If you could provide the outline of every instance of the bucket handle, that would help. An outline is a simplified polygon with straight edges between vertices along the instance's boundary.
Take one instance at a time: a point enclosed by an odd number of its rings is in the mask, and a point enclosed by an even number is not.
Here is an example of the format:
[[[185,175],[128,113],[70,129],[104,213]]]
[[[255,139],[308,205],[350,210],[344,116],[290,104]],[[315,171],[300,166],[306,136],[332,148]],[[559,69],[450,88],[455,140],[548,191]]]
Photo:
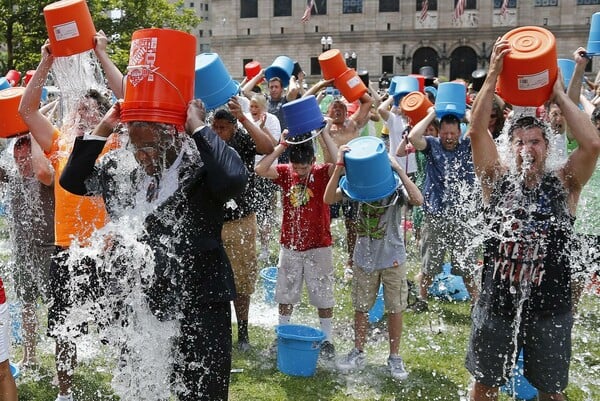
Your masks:
[[[158,75],[160,77],[175,89],[181,100],[184,105],[187,105],[187,102],[186,102],[184,97],[178,87],[172,83],[169,79],[165,77],[162,73],[158,72],[158,67],[152,68],[151,69],[149,65],[132,65],[125,68],[129,71],[131,70],[142,69],[146,69],[151,73]]]

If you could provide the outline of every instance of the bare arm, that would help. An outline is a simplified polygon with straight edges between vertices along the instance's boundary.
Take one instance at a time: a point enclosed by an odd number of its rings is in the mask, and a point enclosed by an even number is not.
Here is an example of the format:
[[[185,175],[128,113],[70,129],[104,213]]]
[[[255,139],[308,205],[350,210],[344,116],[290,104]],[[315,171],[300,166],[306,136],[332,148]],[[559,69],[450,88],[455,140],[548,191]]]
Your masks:
[[[241,90],[244,95],[250,99],[251,99],[254,93],[253,90],[256,85],[264,78],[264,69],[261,69],[259,73],[251,79],[246,82],[246,84],[241,87]]]
[[[228,106],[231,112],[238,120],[246,130],[253,140],[256,147],[256,151],[260,154],[268,154],[274,151],[274,138],[268,133],[263,130],[264,126],[264,120],[267,116],[263,114],[262,126],[258,126],[244,116],[244,115],[238,100],[233,96],[228,103]]]
[[[342,200],[343,196],[341,189],[338,186],[340,178],[343,174],[345,170],[344,163],[344,154],[350,150],[349,145],[343,145],[339,148],[336,160],[337,160],[333,171],[330,176],[330,178],[324,193],[323,201],[328,204],[333,204]]]
[[[412,144],[415,149],[423,151],[427,146],[427,142],[424,136],[427,128],[436,117],[435,107],[431,106],[428,110],[428,114],[413,127],[410,131],[408,137],[408,141]]]
[[[104,71],[109,87],[112,91],[117,99],[124,99],[124,82],[122,73],[112,61],[108,55],[107,50],[108,39],[102,30],[99,30],[94,37],[95,48],[94,49],[96,56],[100,62]]]
[[[320,92],[324,89],[329,86],[333,83],[334,79],[329,79],[331,80],[321,80],[316,83],[309,88],[304,94],[303,97],[309,96],[310,95],[314,95]]]
[[[362,128],[366,125],[369,120],[370,115],[370,111],[373,104],[373,99],[366,93],[361,96],[360,100],[360,106],[357,112],[356,112],[349,118],[356,123],[358,129]]]
[[[287,130],[282,131],[282,137],[280,143],[275,147],[273,152],[263,157],[255,166],[255,173],[260,176],[271,179],[277,179],[278,175],[276,167],[274,163],[279,157],[282,153],[283,154],[288,145],[285,141],[285,135],[287,134]]]
[[[51,150],[54,128],[50,121],[40,112],[39,108],[42,90],[53,62],[54,58],[51,53],[50,43],[47,39],[41,50],[41,60],[23,94],[19,108],[19,113],[28,127],[33,137],[44,151]]]
[[[31,157],[32,165],[35,176],[38,181],[44,185],[49,186],[53,184],[54,178],[54,170],[50,162],[45,156],[39,144],[32,137],[31,142]]]
[[[416,184],[412,182],[404,170],[397,161],[394,157],[389,157],[391,164],[393,170],[398,174],[406,192],[405,194],[407,197],[410,204],[414,206],[419,206],[423,204],[424,200],[423,196]]]
[[[377,109],[377,110],[382,118],[386,121],[389,119],[390,113],[390,106],[392,105],[393,101],[394,100],[392,96],[389,96],[386,100],[381,103]]]
[[[295,76],[291,76],[290,79],[289,84],[286,95],[287,102],[292,101],[297,99],[300,90],[299,88],[299,84]]]

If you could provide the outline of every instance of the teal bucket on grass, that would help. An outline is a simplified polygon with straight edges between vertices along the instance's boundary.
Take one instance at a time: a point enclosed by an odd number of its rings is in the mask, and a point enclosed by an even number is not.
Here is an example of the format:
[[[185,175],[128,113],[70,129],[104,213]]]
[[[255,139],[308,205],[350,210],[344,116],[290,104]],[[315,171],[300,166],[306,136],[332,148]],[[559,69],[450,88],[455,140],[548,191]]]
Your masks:
[[[239,83],[233,80],[218,54],[214,53],[203,53],[195,57],[195,70],[194,97],[203,101],[207,110],[213,110],[227,103],[232,96],[236,95],[239,91]]]
[[[265,303],[274,304],[275,302],[275,292],[277,277],[277,267],[267,267],[261,270],[260,275],[263,282],[264,292],[264,299]]]
[[[382,318],[384,314],[384,298],[383,287],[384,286],[380,285],[374,305],[370,309],[368,314],[370,323],[375,323],[379,322]]]
[[[434,107],[438,118],[441,118],[449,114],[456,116],[459,120],[463,118],[466,112],[466,87],[464,84],[457,82],[445,82],[438,85],[436,99]]]
[[[528,401],[537,398],[538,390],[524,377],[524,362],[523,351],[521,350],[518,357],[516,365],[513,370],[511,379],[505,385],[501,387],[501,390],[511,396],[514,396],[518,400]]]
[[[277,339],[277,367],[282,373],[294,376],[301,376],[308,377],[314,375],[320,351],[321,344],[325,337],[324,333],[320,330],[308,326],[300,325],[281,325],[276,327]]]

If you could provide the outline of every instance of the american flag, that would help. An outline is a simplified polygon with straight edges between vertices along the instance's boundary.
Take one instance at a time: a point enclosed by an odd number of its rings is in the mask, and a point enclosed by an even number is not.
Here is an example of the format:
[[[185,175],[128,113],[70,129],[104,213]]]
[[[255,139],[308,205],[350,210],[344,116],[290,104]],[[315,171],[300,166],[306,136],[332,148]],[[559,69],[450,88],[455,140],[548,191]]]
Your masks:
[[[422,8],[420,16],[420,21],[423,21],[427,18],[428,14],[428,0],[422,0]]]
[[[503,1],[501,6],[500,15],[505,16],[508,10],[509,2],[509,0],[503,0]]]
[[[466,0],[457,0],[457,2],[454,11],[454,20],[456,20],[460,18],[463,14],[464,13],[465,5]]]
[[[315,6],[315,4],[314,0],[307,0],[307,5],[304,13],[301,19],[302,22],[308,22],[310,19],[312,11],[313,6]]]

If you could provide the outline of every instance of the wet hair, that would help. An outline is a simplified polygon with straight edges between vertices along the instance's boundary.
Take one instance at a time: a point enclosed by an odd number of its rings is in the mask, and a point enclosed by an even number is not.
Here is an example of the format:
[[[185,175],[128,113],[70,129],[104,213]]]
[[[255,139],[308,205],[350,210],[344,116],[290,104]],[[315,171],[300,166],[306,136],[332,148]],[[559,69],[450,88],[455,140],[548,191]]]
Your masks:
[[[440,120],[440,127],[442,123],[453,125],[455,125],[460,128],[460,120],[455,115],[451,114],[445,114]]]
[[[313,161],[315,156],[313,144],[311,141],[302,143],[289,146],[289,158],[291,163],[304,164],[311,164]]]
[[[277,77],[273,77],[268,80],[268,82],[269,84],[276,81],[277,83],[278,81],[283,88],[283,80],[282,82],[281,78]]]
[[[213,120],[224,120],[230,123],[234,124],[237,122],[237,118],[228,110],[224,109],[220,109],[215,112],[213,116]]]
[[[93,99],[98,104],[100,113],[103,115],[107,113],[111,106],[111,104],[108,98],[100,93],[97,89],[89,89],[83,97],[86,98]]]
[[[531,116],[521,116],[512,121],[510,121],[509,126],[507,133],[510,140],[512,140],[514,132],[519,129],[526,129],[538,128],[541,130],[545,140],[548,144],[549,141],[551,129],[549,125],[543,121],[535,117]]]

